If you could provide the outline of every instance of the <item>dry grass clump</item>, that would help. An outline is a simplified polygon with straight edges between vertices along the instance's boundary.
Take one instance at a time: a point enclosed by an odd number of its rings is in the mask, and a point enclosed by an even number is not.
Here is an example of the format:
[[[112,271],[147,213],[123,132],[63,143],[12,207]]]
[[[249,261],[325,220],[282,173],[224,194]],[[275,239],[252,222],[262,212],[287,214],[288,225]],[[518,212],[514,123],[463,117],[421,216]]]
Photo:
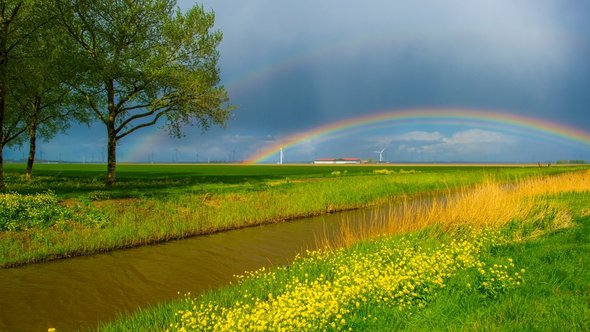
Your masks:
[[[340,234],[322,239],[325,246],[334,248],[351,245],[361,240],[374,238],[386,235],[399,234],[422,229],[428,226],[433,226],[442,231],[459,228],[464,226],[480,228],[498,228],[516,221],[530,221],[538,224],[545,222],[550,229],[568,227],[571,219],[567,211],[560,210],[554,203],[550,201],[549,196],[568,192],[590,192],[590,171],[576,173],[528,179],[511,185],[505,185],[489,181],[472,188],[465,188],[457,192],[448,192],[444,196],[425,200],[406,200],[394,204],[386,214],[370,216],[363,220],[347,221],[340,229]],[[526,227],[524,223],[517,227]]]

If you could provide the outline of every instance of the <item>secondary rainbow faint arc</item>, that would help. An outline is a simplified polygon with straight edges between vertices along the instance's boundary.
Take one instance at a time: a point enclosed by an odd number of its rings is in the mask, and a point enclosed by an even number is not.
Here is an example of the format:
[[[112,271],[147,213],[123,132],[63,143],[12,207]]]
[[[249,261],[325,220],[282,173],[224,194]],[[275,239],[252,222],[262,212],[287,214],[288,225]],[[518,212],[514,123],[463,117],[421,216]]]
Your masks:
[[[471,120],[509,125],[550,134],[586,144],[590,144],[590,133],[565,125],[540,119],[501,112],[478,110],[454,109],[412,109],[408,110],[398,110],[375,113],[358,117],[346,119],[323,125],[304,132],[297,133],[280,140],[261,151],[248,157],[246,163],[259,163],[277,153],[281,148],[285,149],[297,145],[303,141],[327,135],[335,132],[385,121],[408,120],[432,120],[437,119],[456,120],[458,124],[462,120]]]

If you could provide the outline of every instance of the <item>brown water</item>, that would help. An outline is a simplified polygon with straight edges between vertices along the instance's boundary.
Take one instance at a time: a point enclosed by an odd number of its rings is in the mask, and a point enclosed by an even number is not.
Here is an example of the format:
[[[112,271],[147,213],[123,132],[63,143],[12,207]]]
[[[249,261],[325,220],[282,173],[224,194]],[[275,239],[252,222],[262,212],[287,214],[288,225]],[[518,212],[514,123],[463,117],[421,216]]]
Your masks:
[[[342,220],[367,220],[379,215],[387,215],[391,209],[386,206],[372,209],[350,211],[324,216],[231,231],[144,247],[117,251],[110,253],[0,270],[0,331],[46,331],[50,327],[55,327],[59,331],[69,331],[85,327],[96,327],[99,321],[107,321],[115,318],[118,313],[130,313],[138,308],[179,297],[176,292],[198,294],[212,288],[227,284],[234,279],[233,275],[256,269],[290,262],[302,250],[318,248],[317,240],[325,235],[329,237],[337,232]]]

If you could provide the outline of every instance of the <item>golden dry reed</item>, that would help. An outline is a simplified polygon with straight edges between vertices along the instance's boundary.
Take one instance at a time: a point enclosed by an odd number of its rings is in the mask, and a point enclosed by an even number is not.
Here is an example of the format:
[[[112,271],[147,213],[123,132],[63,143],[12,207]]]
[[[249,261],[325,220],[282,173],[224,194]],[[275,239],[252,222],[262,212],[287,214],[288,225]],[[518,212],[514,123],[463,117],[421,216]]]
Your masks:
[[[357,219],[345,221],[336,236],[325,236],[320,240],[324,246],[330,248],[347,247],[362,240],[419,230],[429,226],[434,226],[442,231],[463,226],[482,228],[490,227],[494,228],[502,226],[516,220],[544,220],[550,217],[553,221],[552,228],[567,227],[570,219],[567,212],[556,208],[555,203],[550,201],[549,196],[568,192],[590,192],[590,171],[585,171],[555,176],[532,178],[509,185],[488,181],[476,186],[453,192],[449,191],[441,197],[419,200],[406,200],[394,202],[388,212],[369,216],[362,220]]]

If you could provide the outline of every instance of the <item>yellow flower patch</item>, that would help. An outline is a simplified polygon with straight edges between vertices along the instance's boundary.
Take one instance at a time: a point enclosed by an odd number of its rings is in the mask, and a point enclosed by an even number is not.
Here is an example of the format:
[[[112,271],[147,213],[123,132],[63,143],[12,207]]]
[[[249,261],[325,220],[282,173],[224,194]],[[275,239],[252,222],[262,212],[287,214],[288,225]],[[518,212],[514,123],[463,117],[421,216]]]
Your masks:
[[[171,330],[182,331],[223,331],[236,330],[259,331],[273,330],[282,331],[304,330],[345,329],[349,315],[363,315],[363,308],[376,305],[396,307],[402,310],[408,307],[424,307],[434,292],[444,287],[449,279],[462,270],[469,268],[480,268],[485,265],[479,258],[482,247],[493,245],[498,236],[473,230],[468,236],[426,251],[407,238],[395,241],[379,239],[369,250],[340,249],[333,251],[322,251],[308,252],[305,258],[298,257],[292,266],[329,266],[329,276],[322,274],[313,278],[307,274],[300,275],[296,273],[290,278],[275,278],[276,273],[288,271],[285,266],[274,271],[257,271],[249,274],[245,279],[256,278],[267,284],[269,288],[285,290],[278,294],[269,293],[263,298],[252,297],[246,293],[232,305],[224,306],[214,303],[201,303],[189,297],[185,298],[187,309],[178,312],[179,322],[171,325]],[[488,287],[507,287],[508,283],[519,279],[507,272],[507,266],[495,266],[484,271],[485,275],[498,281]],[[279,288],[274,283],[283,283]]]

